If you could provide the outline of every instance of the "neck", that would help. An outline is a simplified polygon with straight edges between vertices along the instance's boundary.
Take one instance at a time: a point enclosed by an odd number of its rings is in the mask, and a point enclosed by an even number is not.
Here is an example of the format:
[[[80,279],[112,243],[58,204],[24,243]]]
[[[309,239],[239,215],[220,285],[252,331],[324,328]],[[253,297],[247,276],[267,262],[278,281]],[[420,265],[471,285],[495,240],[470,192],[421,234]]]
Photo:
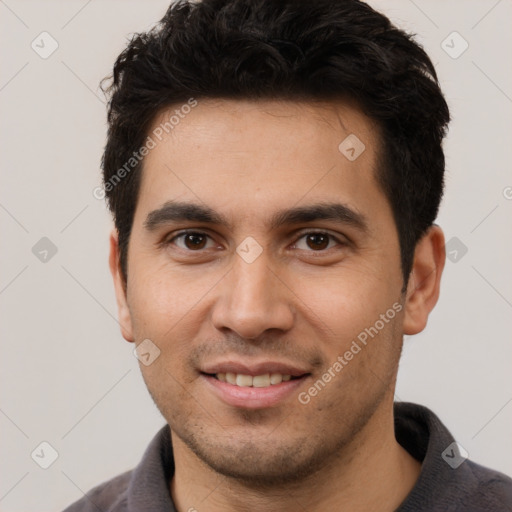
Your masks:
[[[355,512],[371,510],[394,511],[411,491],[420,473],[421,465],[401,447],[395,439],[392,406],[392,401],[387,402],[375,414],[349,445],[344,446],[320,471],[296,483],[272,488],[259,488],[218,474],[200,460],[172,432],[172,439],[176,471],[171,483],[171,493],[178,512],[201,511],[215,512],[248,511],[261,509],[271,512],[294,512],[303,508],[312,512],[330,510],[349,510]]]

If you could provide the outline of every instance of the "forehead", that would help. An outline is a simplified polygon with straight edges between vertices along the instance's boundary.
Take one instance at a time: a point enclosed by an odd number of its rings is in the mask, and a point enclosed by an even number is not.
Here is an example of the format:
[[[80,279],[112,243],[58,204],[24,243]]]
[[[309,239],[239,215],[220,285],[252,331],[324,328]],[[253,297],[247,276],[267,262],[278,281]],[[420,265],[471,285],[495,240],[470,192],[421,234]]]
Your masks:
[[[180,109],[179,104],[163,111],[155,120],[149,134],[155,144],[144,161],[137,211],[147,212],[170,200],[201,202],[216,210],[254,220],[270,209],[276,210],[299,204],[342,201],[357,210],[376,207],[385,200],[374,176],[378,154],[377,148],[379,137],[376,125],[353,105],[342,102],[315,103],[303,102],[212,100],[197,100],[197,105],[192,108]]]

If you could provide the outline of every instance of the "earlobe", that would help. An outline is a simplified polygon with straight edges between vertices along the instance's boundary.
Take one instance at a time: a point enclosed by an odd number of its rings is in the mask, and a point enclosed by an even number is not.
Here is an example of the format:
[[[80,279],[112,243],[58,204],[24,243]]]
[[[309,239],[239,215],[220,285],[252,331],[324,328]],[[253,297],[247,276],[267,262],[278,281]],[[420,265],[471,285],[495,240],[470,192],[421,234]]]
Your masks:
[[[437,302],[439,296],[441,276],[445,263],[445,244],[443,232],[439,226],[433,225],[416,245],[413,265],[409,280],[405,303],[403,331],[407,335],[413,335],[422,331],[427,324],[428,316]]]
[[[133,332],[130,313],[127,300],[127,295],[126,284],[120,267],[119,256],[118,234],[116,230],[112,230],[110,237],[110,244],[109,265],[113,280],[118,308],[118,316],[122,334],[125,339],[130,342],[134,342]]]

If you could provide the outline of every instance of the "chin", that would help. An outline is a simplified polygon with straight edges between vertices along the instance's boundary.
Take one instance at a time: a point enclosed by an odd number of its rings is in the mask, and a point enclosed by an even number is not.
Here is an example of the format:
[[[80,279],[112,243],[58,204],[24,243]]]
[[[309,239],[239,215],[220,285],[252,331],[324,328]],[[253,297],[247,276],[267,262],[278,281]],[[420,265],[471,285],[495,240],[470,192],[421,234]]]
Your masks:
[[[219,443],[219,438],[214,442],[209,442],[202,435],[200,439],[190,433],[182,440],[197,457],[214,471],[228,478],[242,483],[246,486],[260,489],[276,487],[298,483],[311,476],[327,464],[339,446],[334,447],[326,444],[323,435],[284,440],[276,437],[271,442],[267,436],[259,442],[238,440],[234,442],[232,438],[227,437],[224,443]]]

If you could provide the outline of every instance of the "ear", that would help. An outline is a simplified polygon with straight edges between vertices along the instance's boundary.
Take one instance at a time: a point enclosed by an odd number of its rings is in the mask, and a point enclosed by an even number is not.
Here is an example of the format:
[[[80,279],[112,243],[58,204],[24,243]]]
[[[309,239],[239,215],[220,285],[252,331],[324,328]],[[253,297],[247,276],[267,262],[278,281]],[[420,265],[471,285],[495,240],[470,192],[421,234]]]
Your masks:
[[[422,331],[427,324],[428,316],[437,302],[439,296],[441,276],[445,263],[445,241],[443,232],[439,226],[433,224],[417,244],[415,249],[413,266],[410,274],[405,304],[403,331],[405,335],[413,335]]]
[[[122,334],[125,339],[130,342],[134,342],[133,332],[130,313],[127,300],[127,287],[121,270],[119,254],[118,235],[117,230],[112,230],[110,237],[110,248],[109,263],[110,269],[114,283],[115,292],[117,301],[118,311],[118,316]]]

